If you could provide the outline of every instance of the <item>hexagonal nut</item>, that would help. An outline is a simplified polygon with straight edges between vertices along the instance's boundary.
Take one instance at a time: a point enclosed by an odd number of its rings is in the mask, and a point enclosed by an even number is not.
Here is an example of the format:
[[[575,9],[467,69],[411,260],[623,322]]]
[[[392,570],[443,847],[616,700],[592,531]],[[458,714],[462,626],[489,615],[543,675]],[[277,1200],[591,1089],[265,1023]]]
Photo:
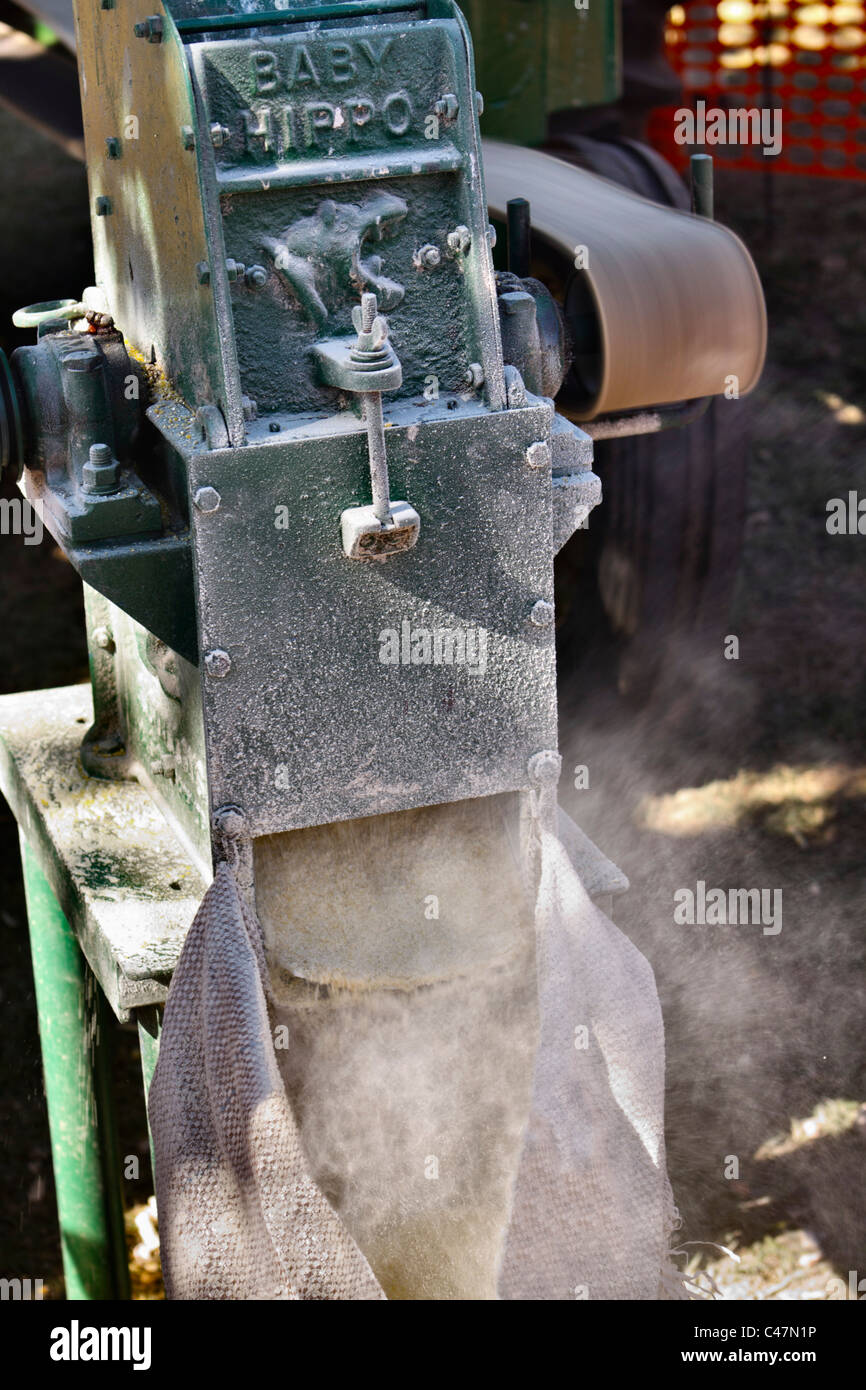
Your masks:
[[[268,277],[268,273],[265,267],[259,264],[255,264],[247,268],[244,276],[244,280],[247,286],[251,288],[261,288],[266,284]]]
[[[438,247],[432,244],[425,244],[413,253],[413,263],[416,269],[434,269],[441,264],[441,253]]]
[[[205,654],[205,667],[208,674],[213,677],[219,679],[224,678],[229,673],[232,664],[229,654],[221,649],[213,649]]]
[[[482,385],[484,381],[484,371],[482,365],[477,362],[471,362],[468,367],[465,374],[465,383],[471,388],[476,389]]]
[[[135,37],[144,38],[151,43],[161,43],[163,35],[163,19],[161,15],[153,15],[133,25]]]
[[[541,628],[550,626],[554,622],[555,616],[555,610],[554,605],[544,599],[540,599],[535,602],[530,613],[530,621],[533,625]]]
[[[452,93],[446,93],[439,99],[435,103],[433,108],[434,112],[445,124],[455,121],[459,111],[459,104],[457,96]]]
[[[116,650],[115,644],[111,633],[108,627],[104,626],[99,626],[94,628],[91,635],[94,645],[110,654]]]
[[[203,486],[197,489],[193,499],[195,507],[202,513],[213,513],[219,509],[221,502],[221,495],[216,489],[210,486]]]
[[[528,466],[534,470],[549,470],[551,466],[551,453],[549,445],[544,441],[536,441],[527,448],[525,456]]]
[[[450,249],[454,254],[463,255],[467,254],[471,246],[471,234],[468,228],[461,224],[448,234],[447,238],[447,242]]]
[[[90,446],[88,460],[84,464],[82,470],[82,490],[86,493],[99,496],[109,494],[117,490],[119,483],[120,465],[113,455],[111,447],[103,443],[96,443]]]

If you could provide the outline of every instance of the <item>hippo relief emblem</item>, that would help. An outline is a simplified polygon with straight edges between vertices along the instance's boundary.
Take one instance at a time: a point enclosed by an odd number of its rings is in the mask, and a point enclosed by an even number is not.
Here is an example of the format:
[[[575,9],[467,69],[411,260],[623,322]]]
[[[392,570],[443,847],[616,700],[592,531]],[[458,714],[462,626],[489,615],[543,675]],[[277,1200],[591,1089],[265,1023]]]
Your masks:
[[[387,240],[409,213],[407,205],[401,198],[386,192],[377,192],[361,205],[324,200],[315,212],[291,224],[281,235],[261,237],[260,246],[271,257],[275,271],[316,327],[321,330],[331,312],[350,294],[353,298],[366,291],[376,292],[380,311],[387,312],[397,307],[404,297],[405,288],[382,273],[383,260],[379,254],[369,254],[369,244]]]

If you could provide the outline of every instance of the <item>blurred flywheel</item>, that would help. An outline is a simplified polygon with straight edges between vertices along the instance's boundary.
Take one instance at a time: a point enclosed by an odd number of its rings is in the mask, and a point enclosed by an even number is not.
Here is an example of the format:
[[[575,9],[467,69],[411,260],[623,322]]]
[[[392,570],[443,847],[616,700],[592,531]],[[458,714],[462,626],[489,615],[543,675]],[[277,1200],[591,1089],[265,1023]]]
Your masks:
[[[766,350],[766,313],[759,277],[748,251],[736,235],[718,223],[651,202],[599,176],[536,150],[485,140],[482,154],[490,215],[505,220],[507,201],[518,196],[530,200],[533,232],[552,245],[575,268],[565,293],[564,310],[574,344],[574,360],[567,384],[571,417],[588,421],[601,414],[721,394],[731,387],[744,396],[759,381]]]

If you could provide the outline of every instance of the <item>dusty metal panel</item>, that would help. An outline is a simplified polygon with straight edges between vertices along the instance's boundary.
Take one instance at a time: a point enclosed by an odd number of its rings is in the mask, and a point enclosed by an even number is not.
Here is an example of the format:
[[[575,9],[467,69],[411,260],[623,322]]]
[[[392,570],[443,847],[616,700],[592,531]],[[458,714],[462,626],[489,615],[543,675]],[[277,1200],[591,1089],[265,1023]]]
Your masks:
[[[421,536],[414,550],[383,563],[350,560],[341,551],[340,512],[369,498],[366,431],[353,413],[299,422],[288,415],[251,423],[244,451],[187,449],[191,494],[207,486],[219,492],[219,507],[193,520],[211,804],[239,803],[254,835],[525,787],[529,756],[556,743],[551,469],[532,469],[525,459],[530,443],[549,438],[550,412],[543,404],[493,414],[477,404],[443,400],[426,408],[394,407],[385,417],[393,496],[408,498],[421,516]],[[434,633],[458,633],[439,638],[440,664],[436,664]],[[176,423],[177,443],[183,448],[183,426]]]

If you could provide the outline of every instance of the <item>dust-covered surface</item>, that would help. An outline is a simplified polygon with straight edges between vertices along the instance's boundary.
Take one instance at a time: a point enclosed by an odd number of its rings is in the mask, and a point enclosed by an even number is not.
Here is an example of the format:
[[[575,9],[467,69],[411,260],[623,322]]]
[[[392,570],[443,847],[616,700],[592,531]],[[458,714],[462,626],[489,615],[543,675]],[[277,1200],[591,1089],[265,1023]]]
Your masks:
[[[478,970],[512,956],[526,934],[527,907],[514,848],[509,841],[507,808],[516,798],[495,797],[354,820],[255,840],[254,861],[257,912],[271,966],[307,981],[350,989],[410,988]]]
[[[687,1239],[719,1241],[740,1257],[687,1246],[686,1259],[709,1268],[727,1298],[843,1298],[851,1270],[863,1269],[866,1206],[861,1178],[866,1149],[864,1048],[864,758],[866,615],[864,536],[827,534],[827,501],[866,491],[866,308],[862,185],[779,177],[775,182],[775,233],[767,238],[761,177],[726,172],[717,179],[717,216],[738,230],[755,252],[769,301],[769,359],[764,379],[752,398],[729,406],[748,416],[741,433],[748,456],[745,538],[731,614],[717,628],[689,635],[667,650],[651,703],[642,710],[616,694],[618,652],[609,648],[570,679],[561,710],[565,805],[632,880],[615,916],[654,965],[666,1023],[668,1164]],[[701,925],[675,921],[675,893],[699,888],[764,889],[778,922]],[[574,790],[565,779],[578,763],[588,766],[589,790]],[[725,637],[739,636],[739,660],[724,659]]]
[[[94,718],[88,684],[0,697],[0,784],[31,845],[51,848],[46,871],[112,1007],[124,1017],[131,1007],[164,1001],[166,987],[205,886],[150,796],[137,781],[88,778],[79,761],[80,739]]]
[[[866,1096],[863,1061],[862,854],[866,814],[854,777],[815,797],[815,767],[860,769],[865,724],[863,537],[826,535],[825,501],[866,485],[865,277],[862,253],[862,185],[777,179],[775,243],[762,247],[761,180],[728,172],[717,181],[717,215],[741,233],[756,254],[769,299],[770,359],[764,381],[747,407],[753,427],[746,540],[731,623],[700,646],[701,660],[671,664],[649,710],[636,711],[618,697],[610,651],[569,681],[562,706],[563,800],[582,825],[632,881],[615,915],[654,965],[668,1027],[667,1136],[670,1173],[689,1239],[719,1240],[741,1254],[739,1265],[708,1251],[718,1283],[733,1297],[837,1297],[850,1269],[863,1269],[864,1201],[861,1177],[866,1141],[861,1105]],[[2,991],[2,1162],[8,1182],[0,1219],[0,1274],[45,1279],[49,1297],[63,1292],[32,983],[14,821],[7,811],[1,819],[0,987]],[[4,148],[30,166],[3,210],[0,257],[13,271],[0,287],[3,346],[15,345],[4,326],[19,303],[78,293],[90,280],[84,171],[0,112]],[[87,678],[80,585],[48,539],[40,548],[4,535],[0,682],[3,692],[53,686]],[[765,936],[760,926],[691,927],[673,922],[673,893],[702,879],[709,886],[783,889],[782,932]],[[136,1035],[117,1030],[121,1153],[139,1156],[141,1179],[124,1183],[128,1209],[138,1212],[150,1193]],[[746,784],[745,807],[720,825],[706,811],[708,783],[719,782],[721,802],[737,802],[737,777],[745,771],[768,779]],[[661,797],[685,790],[683,816],[697,831],[674,834],[646,819]],[[137,1295],[154,1296],[153,1253],[138,1256]],[[571,791],[569,773],[578,761],[589,767],[590,790]],[[726,632],[740,635],[739,663],[720,656]],[[776,798],[784,766],[791,769],[791,794]],[[729,1156],[739,1159],[739,1178],[724,1177]]]
[[[674,1214],[663,1146],[664,1065],[661,1013],[649,964],[588,897],[560,842],[533,818],[538,881],[535,927],[518,934],[510,961],[490,942],[486,960],[455,960],[456,975],[416,988],[318,989],[267,1005],[265,960],[257,923],[244,905],[231,866],[221,862],[190,931],[168,998],[150,1098],[163,1269],[173,1299],[359,1299],[496,1299],[567,1300],[578,1297],[654,1300],[664,1288],[681,1295],[683,1285],[668,1264]],[[362,893],[354,917],[378,915],[377,898]]]

